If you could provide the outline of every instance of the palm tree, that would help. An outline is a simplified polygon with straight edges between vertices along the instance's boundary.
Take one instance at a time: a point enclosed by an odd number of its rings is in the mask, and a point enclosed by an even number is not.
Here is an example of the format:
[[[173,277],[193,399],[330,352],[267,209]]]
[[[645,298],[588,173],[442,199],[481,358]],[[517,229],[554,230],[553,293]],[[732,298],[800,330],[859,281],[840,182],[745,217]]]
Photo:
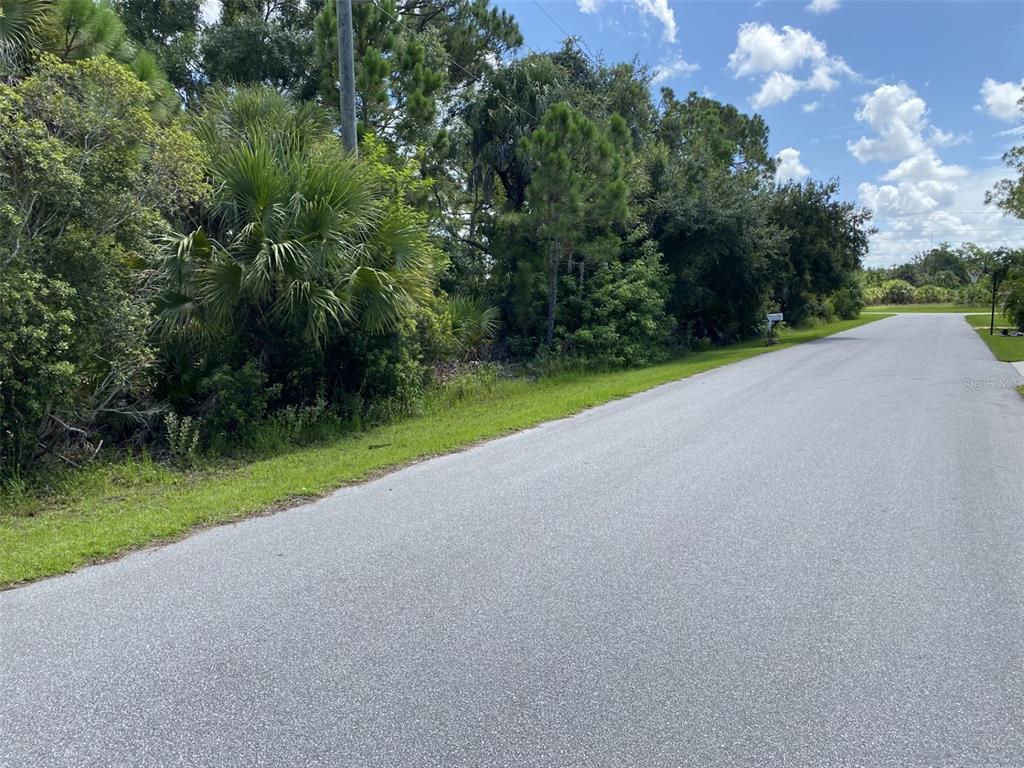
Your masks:
[[[382,169],[344,152],[325,112],[312,104],[297,104],[270,89],[254,87],[211,95],[194,128],[209,157],[208,170],[214,193],[199,215],[199,228],[171,240],[153,272],[158,293],[156,329],[163,338],[186,337],[207,345],[243,327],[259,338],[272,339],[299,329],[304,342],[318,348],[343,324],[374,334],[393,328],[404,317],[431,298],[437,256],[421,216],[385,190]]]

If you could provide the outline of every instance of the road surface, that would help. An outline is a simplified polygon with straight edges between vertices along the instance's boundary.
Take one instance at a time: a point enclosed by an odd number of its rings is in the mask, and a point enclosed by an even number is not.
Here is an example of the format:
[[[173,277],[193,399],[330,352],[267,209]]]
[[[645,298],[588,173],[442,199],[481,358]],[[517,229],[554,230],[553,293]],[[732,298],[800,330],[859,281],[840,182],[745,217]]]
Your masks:
[[[1009,365],[998,363],[959,316],[921,315],[890,318],[834,337],[752,359],[460,453],[419,464],[298,509],[200,533],[189,540],[0,594],[0,766],[418,766],[500,768],[592,766],[1023,766],[1024,760],[1024,402],[1013,389],[1021,381]]]

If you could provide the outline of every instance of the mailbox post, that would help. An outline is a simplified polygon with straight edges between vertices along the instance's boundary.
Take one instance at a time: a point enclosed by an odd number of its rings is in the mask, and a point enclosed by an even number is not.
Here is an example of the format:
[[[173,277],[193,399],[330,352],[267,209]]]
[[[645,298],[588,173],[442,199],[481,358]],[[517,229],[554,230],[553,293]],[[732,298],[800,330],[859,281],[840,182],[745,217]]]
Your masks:
[[[783,313],[767,313],[768,335],[766,343],[766,346],[770,346],[776,343],[773,330],[775,325],[782,322],[784,318]]]

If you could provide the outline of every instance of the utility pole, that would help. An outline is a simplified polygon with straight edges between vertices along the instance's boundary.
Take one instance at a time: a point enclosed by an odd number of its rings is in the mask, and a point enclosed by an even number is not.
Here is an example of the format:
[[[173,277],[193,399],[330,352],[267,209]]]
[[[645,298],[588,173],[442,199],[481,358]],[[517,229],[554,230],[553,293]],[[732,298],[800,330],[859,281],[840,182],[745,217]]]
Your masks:
[[[997,296],[998,286],[1007,275],[1009,270],[1005,249],[998,249],[989,256],[988,264],[993,266],[986,266],[984,272],[991,275],[992,283],[991,315],[990,322],[990,336],[994,334],[994,322],[996,310]]]
[[[992,277],[992,297],[991,306],[990,329],[990,336],[994,335],[994,319],[996,307],[997,293],[997,273],[993,270]]]
[[[355,91],[353,35],[352,0],[336,0],[336,8],[339,63],[339,77],[341,120],[341,134],[345,148],[357,155],[357,128],[355,106]]]

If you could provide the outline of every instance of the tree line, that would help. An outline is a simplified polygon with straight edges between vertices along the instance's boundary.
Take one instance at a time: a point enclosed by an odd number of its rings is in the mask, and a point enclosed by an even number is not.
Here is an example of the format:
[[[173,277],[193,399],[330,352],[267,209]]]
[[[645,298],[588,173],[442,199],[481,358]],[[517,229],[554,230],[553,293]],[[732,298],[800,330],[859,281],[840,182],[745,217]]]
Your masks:
[[[776,183],[765,120],[705,96],[652,90],[652,74],[643,64],[596,59],[573,38],[551,53],[526,51],[515,18],[481,0],[381,0],[355,6],[359,157],[344,153],[337,135],[337,62],[334,3],[321,0],[222,0],[216,21],[203,21],[201,0],[0,0],[0,471],[60,460],[78,463],[108,449],[231,450],[269,420],[301,437],[320,420],[365,424],[413,412],[440,369],[483,359],[514,365],[642,366],[694,348],[751,338],[762,332],[765,311],[782,310],[793,324],[859,314],[865,288],[861,265],[871,231],[870,212],[838,199],[838,180]]]
[[[867,268],[861,272],[862,294],[867,305],[892,305],[938,303],[950,303],[967,307],[988,306],[992,300],[995,281],[997,307],[1011,315],[1017,310],[1010,300],[1012,284],[1024,276],[1024,249],[1000,248],[986,248],[970,243],[955,247],[947,242],[923,251],[908,261],[888,268]]]

